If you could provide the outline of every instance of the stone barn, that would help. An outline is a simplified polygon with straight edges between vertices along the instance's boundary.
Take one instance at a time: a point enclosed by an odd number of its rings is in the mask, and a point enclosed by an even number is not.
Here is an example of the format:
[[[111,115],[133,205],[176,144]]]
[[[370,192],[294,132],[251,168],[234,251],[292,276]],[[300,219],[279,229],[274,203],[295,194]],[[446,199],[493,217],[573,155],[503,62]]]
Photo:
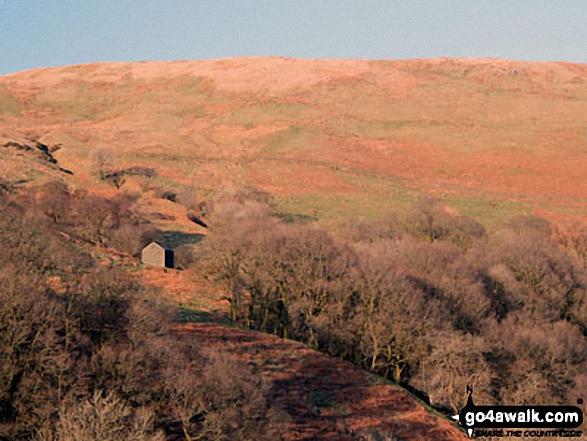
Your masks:
[[[167,268],[174,268],[174,254],[172,249],[158,241],[153,241],[142,250],[142,259],[143,264],[151,266]]]

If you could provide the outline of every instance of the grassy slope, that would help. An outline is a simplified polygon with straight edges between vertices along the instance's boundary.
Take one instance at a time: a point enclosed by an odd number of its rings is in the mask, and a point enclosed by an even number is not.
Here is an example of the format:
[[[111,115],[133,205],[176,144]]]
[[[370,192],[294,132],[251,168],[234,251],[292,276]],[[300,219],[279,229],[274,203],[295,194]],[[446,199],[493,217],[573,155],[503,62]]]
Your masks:
[[[58,177],[74,186],[114,193],[97,179],[91,160],[92,151],[106,146],[116,151],[124,164],[156,167],[159,176],[148,184],[175,189],[192,184],[201,195],[213,194],[225,185],[254,185],[274,193],[283,212],[315,215],[329,223],[350,215],[375,216],[388,209],[404,209],[421,194],[433,194],[461,212],[495,226],[515,214],[537,211],[554,217],[587,214],[587,182],[584,178],[584,158],[587,151],[587,66],[544,63],[539,64],[484,60],[424,60],[388,62],[330,60],[236,59],[196,62],[87,65],[25,72],[0,78],[0,143],[38,136],[46,143],[61,143],[64,147],[55,154],[61,166],[74,171],[74,176],[65,175],[39,161],[0,149],[0,173],[14,179],[41,181]],[[309,440],[332,429],[313,413],[313,405],[334,424],[346,424],[353,428],[391,425],[395,431],[412,431],[415,421],[429,437],[432,428],[451,430],[445,423],[412,408],[402,392],[393,392],[391,386],[374,387],[365,379],[341,386],[338,382],[352,375],[365,375],[350,367],[337,374],[340,363],[307,352],[299,345],[253,334],[241,335],[238,329],[201,324],[192,326],[210,334],[210,345],[223,341],[255,340],[250,352],[243,344],[234,346],[272,378],[288,376],[304,385],[283,386],[286,404],[303,406],[294,422]],[[218,294],[194,304],[193,293],[202,289],[202,281],[187,280],[187,273],[159,274],[145,271],[146,283],[164,282],[170,298],[190,308],[215,310],[222,303]],[[190,232],[181,207],[144,195],[144,211],[174,214],[173,230]],[[141,192],[141,178],[129,178],[126,188]],[[405,414],[398,413],[396,399],[407,405]],[[276,344],[274,353],[266,348]],[[335,372],[325,377],[323,370]]]
[[[92,150],[106,146],[118,151],[124,163],[157,167],[160,184],[170,186],[193,184],[205,195],[230,182],[240,186],[250,184],[275,193],[283,210],[305,214],[311,213],[329,221],[347,215],[372,216],[389,209],[402,209],[421,194],[433,194],[460,211],[494,225],[513,214],[536,211],[553,216],[586,214],[587,186],[581,161],[587,152],[587,66],[556,63],[520,63],[497,60],[429,60],[393,61],[305,60],[262,58],[170,63],[99,64],[29,71],[0,78],[0,138],[9,139],[37,133],[44,141],[64,143],[57,156],[63,166],[76,171],[75,185],[96,186],[90,159]]]

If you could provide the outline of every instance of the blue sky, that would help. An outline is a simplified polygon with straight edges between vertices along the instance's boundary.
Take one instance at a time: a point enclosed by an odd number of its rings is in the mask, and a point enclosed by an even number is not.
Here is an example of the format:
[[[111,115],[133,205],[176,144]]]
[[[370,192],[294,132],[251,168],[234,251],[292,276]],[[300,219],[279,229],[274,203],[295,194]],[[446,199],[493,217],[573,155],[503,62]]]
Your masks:
[[[0,75],[37,67],[76,64],[99,61],[178,60],[268,55],[310,58],[342,58],[397,59],[437,57],[492,57],[537,61],[570,61],[587,63],[587,0],[185,0],[0,0]]]

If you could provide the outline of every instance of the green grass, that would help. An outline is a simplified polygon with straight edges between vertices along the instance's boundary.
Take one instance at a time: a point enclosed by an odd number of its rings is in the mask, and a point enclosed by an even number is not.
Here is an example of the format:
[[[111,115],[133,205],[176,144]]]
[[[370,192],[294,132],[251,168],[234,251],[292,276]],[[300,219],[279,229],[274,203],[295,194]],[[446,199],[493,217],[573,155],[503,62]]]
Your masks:
[[[173,115],[182,118],[189,116],[195,118],[203,118],[208,115],[203,106],[201,105],[196,105],[189,107],[185,108],[173,113]]]
[[[295,125],[291,125],[289,128],[278,133],[272,137],[263,150],[264,153],[287,153],[295,151],[305,150],[313,147],[315,142],[316,137],[320,136],[321,132],[305,128]]]
[[[541,204],[543,203],[537,204],[537,207],[542,210],[558,213],[567,216],[574,217],[578,216],[585,217],[587,214],[587,209],[585,205],[587,204],[587,200],[583,200],[583,206],[564,206]]]
[[[419,195],[419,191],[407,186],[408,181],[398,178],[374,173],[362,172],[353,173],[341,168],[338,175],[358,190],[365,193],[369,198],[382,204],[397,208],[405,208],[413,203]]]
[[[20,103],[13,94],[0,89],[0,115],[20,117],[22,116],[22,108]]]
[[[39,158],[32,156],[26,152],[14,151],[11,149],[0,147],[0,159],[2,163],[10,164],[8,167],[2,167],[0,162],[0,170],[3,174],[2,178],[15,182],[20,182],[25,186],[29,186],[40,185],[47,182],[57,180],[64,180],[66,175],[51,164]]]
[[[407,129],[426,126],[431,122],[415,120],[379,120],[342,118],[331,118],[325,121],[327,129],[331,132],[341,137],[354,136],[365,138],[382,138],[393,137],[394,139],[401,138]]]
[[[202,86],[203,86],[204,77],[200,76],[195,77],[186,75],[180,83],[175,85],[173,89],[177,94],[182,95],[188,95],[192,96],[204,93]],[[166,79],[162,77],[161,81],[166,81]]]
[[[300,215],[304,215],[328,222],[343,218],[359,216],[366,217],[373,217],[385,212],[387,207],[384,200],[375,200],[371,197],[367,198],[361,195],[349,194],[333,194],[328,196],[316,194],[308,194],[304,195],[298,195],[277,199],[277,210],[282,213],[287,213],[291,216]]]
[[[426,188],[410,188],[407,183],[397,179],[374,175],[354,174],[344,170],[337,173],[363,194],[333,194],[326,196],[322,194],[308,194],[277,198],[277,210],[291,217],[302,216],[315,217],[327,223],[335,222],[340,219],[351,217],[377,218],[391,211],[406,213],[417,199],[424,196],[434,197],[443,203],[457,210],[460,214],[477,220],[490,230],[496,230],[513,217],[531,213],[533,208],[540,207],[546,209],[553,209],[548,204],[540,205],[534,202],[519,201],[482,193],[477,195],[443,194],[437,189],[432,192]],[[581,208],[570,209],[561,207],[560,212],[581,213]]]
[[[455,209],[462,215],[478,220],[490,231],[497,229],[514,217],[532,213],[532,204],[531,203],[486,196],[477,196],[459,195],[457,196],[450,196],[444,199],[441,199],[443,203]]]
[[[124,100],[119,92],[115,94],[112,90],[106,93],[95,90],[93,84],[86,82],[71,83],[69,82],[63,82],[53,88],[36,95],[33,104],[39,108],[57,111],[74,121],[92,120],[100,120],[103,113],[108,114]]]
[[[91,84],[86,82],[64,82],[35,96],[34,105],[42,109],[55,110],[67,115],[74,120],[91,120],[95,119],[97,112],[96,107],[107,104],[97,96],[99,95],[93,93],[93,88]]]
[[[167,79],[157,79],[152,81],[153,88],[144,90],[138,93],[136,89],[144,85],[143,81],[135,80],[130,73],[115,83],[108,84],[105,89],[98,84],[82,81],[77,82],[65,81],[35,96],[34,103],[38,108],[56,110],[75,121],[85,120],[98,121],[119,117],[138,116],[142,119],[152,120],[155,127],[167,127],[171,121],[176,120],[174,124],[178,126],[184,116],[189,115],[200,117],[207,116],[202,107],[211,94],[202,90],[203,78],[187,76],[178,83],[174,82],[172,86],[166,86]]]
[[[261,125],[273,124],[280,122],[288,122],[303,118],[314,119],[326,116],[320,111],[307,104],[300,103],[271,101],[259,102],[241,107],[232,111],[227,115],[221,117],[216,120],[218,124],[242,126],[252,128]]]
[[[383,213],[375,211],[375,207],[386,207],[388,211],[406,212],[419,197],[430,196],[455,209],[461,214],[478,220],[490,229],[501,226],[506,221],[516,216],[530,213],[534,204],[481,194],[477,195],[453,195],[444,193],[432,192],[425,188],[412,188],[398,180],[391,178],[387,179],[383,177],[371,176],[367,177],[348,175],[346,179],[369,194],[369,200],[376,202],[372,210],[364,210],[364,216],[375,216]]]
[[[319,193],[296,195],[286,197],[276,198],[278,211],[286,214],[290,217],[302,216],[315,217],[322,221],[331,222],[341,218],[355,217],[376,218],[390,211],[406,211],[422,192],[408,187],[400,179],[372,174],[354,173],[344,168],[331,166],[337,176],[343,178],[346,182],[352,185],[358,192],[354,194],[335,193],[327,195]]]

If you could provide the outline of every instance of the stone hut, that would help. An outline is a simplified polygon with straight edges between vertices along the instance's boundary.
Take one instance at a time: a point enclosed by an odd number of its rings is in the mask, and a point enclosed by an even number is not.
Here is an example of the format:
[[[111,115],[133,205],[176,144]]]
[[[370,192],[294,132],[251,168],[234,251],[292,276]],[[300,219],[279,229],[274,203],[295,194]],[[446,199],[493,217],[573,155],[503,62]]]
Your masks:
[[[143,264],[151,266],[167,268],[174,268],[174,254],[171,248],[158,241],[153,241],[142,250],[142,259]]]

